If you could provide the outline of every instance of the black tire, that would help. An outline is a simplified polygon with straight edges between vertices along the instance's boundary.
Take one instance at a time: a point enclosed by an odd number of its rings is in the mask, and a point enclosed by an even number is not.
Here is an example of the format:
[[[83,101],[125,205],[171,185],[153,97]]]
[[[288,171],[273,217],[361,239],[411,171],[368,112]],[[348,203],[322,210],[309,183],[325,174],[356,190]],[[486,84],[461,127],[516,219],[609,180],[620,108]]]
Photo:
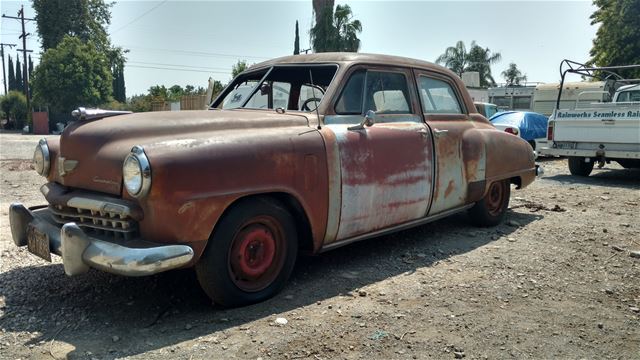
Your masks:
[[[242,306],[263,301],[277,294],[285,285],[294,267],[298,248],[296,228],[293,217],[277,200],[264,197],[242,200],[231,208],[217,224],[204,252],[195,267],[198,280],[203,290],[216,304],[228,307]]]
[[[468,210],[468,214],[472,223],[476,226],[485,227],[495,226],[501,223],[505,218],[509,202],[510,194],[510,184],[509,180],[502,180],[491,184],[484,198],[477,202],[472,208]]]
[[[589,176],[592,171],[594,165],[593,161],[586,162],[584,157],[568,157],[568,163],[569,169],[571,174],[575,176],[581,176],[585,177]]]

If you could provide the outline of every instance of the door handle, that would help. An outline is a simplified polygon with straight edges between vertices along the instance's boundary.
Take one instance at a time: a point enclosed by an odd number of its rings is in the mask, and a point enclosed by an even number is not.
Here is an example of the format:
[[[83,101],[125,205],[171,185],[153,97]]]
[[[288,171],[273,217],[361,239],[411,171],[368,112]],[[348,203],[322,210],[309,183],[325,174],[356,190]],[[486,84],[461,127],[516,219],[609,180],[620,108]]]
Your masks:
[[[442,130],[434,129],[433,132],[435,137],[439,137],[446,136],[448,134],[448,130]]]
[[[423,129],[418,130],[418,132],[422,137],[426,137],[429,133],[426,129],[422,128]]]

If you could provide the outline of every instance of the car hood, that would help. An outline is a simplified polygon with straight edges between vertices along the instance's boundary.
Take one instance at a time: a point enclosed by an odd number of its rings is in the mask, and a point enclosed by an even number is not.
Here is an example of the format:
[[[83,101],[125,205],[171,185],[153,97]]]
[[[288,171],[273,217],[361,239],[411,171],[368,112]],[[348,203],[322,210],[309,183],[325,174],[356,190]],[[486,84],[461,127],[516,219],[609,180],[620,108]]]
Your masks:
[[[146,149],[159,147],[169,142],[179,142],[184,139],[205,138],[213,141],[232,135],[236,137],[246,134],[255,136],[256,132],[277,130],[278,128],[301,127],[309,127],[309,119],[302,114],[282,114],[261,110],[238,109],[240,110],[216,110],[136,113],[88,121],[77,121],[68,126],[60,137],[59,152],[54,176],[54,180],[66,186],[118,195],[122,192],[122,164],[124,159],[134,145],[139,145]],[[69,171],[60,171],[66,164],[69,169],[72,163],[73,169]]]

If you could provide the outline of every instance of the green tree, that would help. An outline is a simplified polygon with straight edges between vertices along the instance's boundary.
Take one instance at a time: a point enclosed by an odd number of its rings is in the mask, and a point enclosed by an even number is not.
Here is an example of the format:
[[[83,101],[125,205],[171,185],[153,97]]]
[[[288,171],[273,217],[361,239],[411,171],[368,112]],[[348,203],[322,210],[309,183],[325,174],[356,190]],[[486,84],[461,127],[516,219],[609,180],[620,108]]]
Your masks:
[[[28,72],[29,78],[31,78],[33,71],[33,63],[31,57],[31,55],[29,55],[28,58]]]
[[[172,85],[168,90],[168,100],[173,101],[180,101],[180,99],[184,94],[185,92],[183,88],[179,85]]]
[[[110,10],[113,3],[107,3],[103,0],[32,0],[32,4],[36,14],[35,18],[43,50],[57,47],[66,35],[77,37],[84,42],[91,42],[98,50],[106,55],[113,80],[113,98],[122,101],[126,98],[123,72],[126,59],[124,55],[127,51],[119,47],[112,47],[106,28],[110,24],[111,16]]]
[[[316,8],[316,23],[310,32],[312,45],[315,52],[330,52],[334,51],[353,52],[357,52],[360,47],[360,41],[357,35],[362,32],[362,23],[358,20],[354,20],[352,11],[349,5],[337,5],[334,13],[333,2],[324,4],[318,15]]]
[[[455,46],[448,47],[443,54],[436,59],[436,63],[442,64],[448,68],[459,76],[462,76],[462,74],[468,66],[468,54],[465,46],[463,41],[458,41]]]
[[[592,25],[599,24],[590,54],[590,63],[599,66],[608,66],[640,64],[640,0],[594,0],[593,4],[599,8],[590,17]],[[640,70],[621,72],[622,76],[629,78],[640,78]]]
[[[479,73],[480,85],[482,87],[497,86],[491,72],[491,66],[501,60],[501,53],[493,53],[487,48],[483,48],[472,42],[471,48],[467,57],[468,61],[468,65],[465,71],[475,71]]]
[[[357,52],[360,48],[360,41],[357,36],[358,34],[362,32],[362,23],[358,20],[354,20],[350,5],[337,5],[334,15],[334,25],[338,32],[338,43],[339,47],[338,51]]]
[[[24,90],[24,82],[22,74],[22,66],[18,57],[16,60],[16,66],[15,85],[16,89],[14,90],[23,92]]]
[[[9,93],[1,97],[0,98],[0,107],[8,118],[8,122],[6,128],[22,129],[27,118],[27,107],[25,95],[18,91],[9,91]]]
[[[153,99],[158,100],[166,101],[169,97],[169,92],[167,88],[163,85],[155,85],[151,87],[150,87],[148,91],[149,94]]]
[[[152,110],[152,100],[150,95],[133,95],[129,100],[127,104],[128,110],[135,112],[147,112]]]
[[[296,21],[295,28],[294,50],[293,53],[294,55],[298,55],[300,53],[300,49],[299,40],[300,42],[299,35],[299,26],[298,21]]]
[[[39,64],[34,71],[33,82],[34,98],[40,103],[49,105],[54,112],[69,112],[79,106],[96,106],[110,101],[112,92],[112,76],[109,70],[108,61],[104,53],[98,51],[91,41],[84,42],[75,37],[66,36],[57,47],[47,50],[43,55]]]
[[[14,65],[13,60],[9,54],[8,59],[8,91],[17,90],[16,83]]]
[[[496,84],[491,73],[491,66],[501,60],[501,53],[492,53],[490,49],[481,47],[474,41],[471,42],[471,47],[468,53],[466,47],[463,41],[458,41],[455,45],[447,48],[444,53],[437,58],[435,62],[445,66],[451,70],[459,76],[468,71],[477,71],[480,76],[480,86],[492,86]]]
[[[525,74],[524,76],[518,68],[517,70],[517,65],[514,63],[510,63],[508,68],[501,73],[504,78],[506,82],[507,86],[516,86],[520,85],[520,82],[528,80]]]
[[[110,44],[106,28],[110,23],[111,16],[110,9],[113,3],[106,3],[102,0],[32,0],[32,6],[36,13],[35,19],[43,50],[57,47],[62,41],[66,35],[76,36],[83,41],[92,41],[98,49],[103,50],[110,48]]]
[[[242,72],[246,70],[248,67],[246,60],[238,60],[237,63],[232,66],[232,78],[234,78]]]

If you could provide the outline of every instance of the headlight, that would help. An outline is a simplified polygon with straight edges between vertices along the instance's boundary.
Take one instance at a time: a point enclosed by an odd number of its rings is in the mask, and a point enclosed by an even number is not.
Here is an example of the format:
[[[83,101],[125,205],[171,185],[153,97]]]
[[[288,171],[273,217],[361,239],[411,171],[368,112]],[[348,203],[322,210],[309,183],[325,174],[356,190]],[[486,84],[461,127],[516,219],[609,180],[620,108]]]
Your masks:
[[[131,151],[131,152],[125,159],[123,165],[123,180],[125,188],[130,195],[137,198],[145,196],[148,192],[151,185],[151,171],[149,162],[142,147],[138,146],[134,146]]]
[[[33,164],[37,173],[41,175],[46,177],[48,175],[50,167],[50,154],[46,139],[41,139],[36,147],[33,157]]]

